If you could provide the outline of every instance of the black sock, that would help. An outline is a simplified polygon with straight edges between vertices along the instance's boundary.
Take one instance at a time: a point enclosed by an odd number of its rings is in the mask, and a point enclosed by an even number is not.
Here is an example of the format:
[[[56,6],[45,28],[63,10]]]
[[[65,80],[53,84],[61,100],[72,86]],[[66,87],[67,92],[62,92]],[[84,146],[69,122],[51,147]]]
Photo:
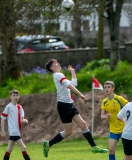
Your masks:
[[[9,160],[9,156],[5,155],[4,156],[3,160]]]
[[[4,156],[3,160],[9,160],[10,156],[10,153],[6,151],[5,155]]]
[[[25,160],[30,160],[30,158],[26,151],[23,151],[22,153]]]
[[[96,145],[92,136],[90,132],[85,132],[87,133],[83,133],[83,136],[87,139],[88,143],[92,146],[90,147],[96,146]]]
[[[49,142],[50,147],[55,144],[63,140],[64,138],[59,134],[61,133],[58,134],[51,140]]]

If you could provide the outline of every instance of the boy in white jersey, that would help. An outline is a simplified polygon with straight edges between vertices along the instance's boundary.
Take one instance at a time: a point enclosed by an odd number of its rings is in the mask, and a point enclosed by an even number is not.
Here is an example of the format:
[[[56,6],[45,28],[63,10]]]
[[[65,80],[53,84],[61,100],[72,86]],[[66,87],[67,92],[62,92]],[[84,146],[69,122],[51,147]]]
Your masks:
[[[87,140],[91,146],[92,148],[91,147],[92,152],[97,153],[105,153],[109,151],[106,149],[101,148],[97,146],[96,145],[90,132],[85,121],[84,121],[76,108],[74,107],[73,102],[74,102],[72,98],[71,97],[70,90],[77,94],[85,101],[86,101],[86,97],[79,91],[77,90],[75,86],[77,86],[77,80],[75,71],[71,65],[68,66],[68,70],[70,71],[72,76],[72,80],[70,81],[63,75],[65,74],[60,73],[61,67],[59,63],[54,59],[50,59],[46,64],[45,66],[47,70],[48,71],[53,73],[54,82],[57,90],[57,107],[60,118],[63,124],[64,130],[56,135],[54,138],[49,141],[45,140],[43,143],[43,152],[45,157],[48,157],[48,152],[51,146],[61,141],[72,134],[72,121],[73,121],[81,128],[82,132],[82,133]]]
[[[22,154],[25,160],[30,160],[30,158],[26,151],[26,147],[23,142],[21,138],[21,123],[23,123],[27,124],[28,122],[28,120],[26,119],[24,119],[24,111],[21,105],[17,104],[17,103],[20,97],[19,94],[20,93],[16,90],[12,90],[10,93],[10,97],[11,101],[5,108],[1,115],[1,135],[4,139],[6,135],[5,130],[5,120],[7,117],[8,124],[9,138],[7,150],[4,156],[3,160],[8,160],[10,159],[10,155],[13,149],[15,142],[16,141],[20,147],[22,152]]]
[[[132,160],[132,102],[128,103],[127,103],[118,114],[117,116],[118,120],[125,122],[125,126],[123,130],[122,136],[121,136],[122,138],[123,146],[125,157],[125,159],[123,160]]]

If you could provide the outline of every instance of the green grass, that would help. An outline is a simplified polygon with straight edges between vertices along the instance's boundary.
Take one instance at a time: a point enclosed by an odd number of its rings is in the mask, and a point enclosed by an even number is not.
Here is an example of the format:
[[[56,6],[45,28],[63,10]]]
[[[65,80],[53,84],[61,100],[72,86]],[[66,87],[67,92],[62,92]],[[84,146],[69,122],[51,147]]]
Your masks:
[[[27,151],[29,154],[31,158],[31,160],[45,160],[43,159],[52,160],[107,160],[108,158],[108,153],[103,154],[97,153],[99,154],[95,154],[91,153],[91,149],[90,145],[88,145],[87,141],[83,139],[74,139],[76,140],[71,140],[63,141],[55,145],[50,149],[48,158],[46,158],[43,156],[42,145],[41,143],[37,143],[29,144],[31,143],[26,143]],[[19,145],[15,145],[11,155],[10,160],[23,160],[20,149],[18,146]],[[117,145],[116,158],[116,160],[122,160],[124,155],[123,152],[123,150],[121,140],[120,140]],[[97,145],[102,146],[105,148],[108,148],[108,138],[95,138],[95,141]],[[0,157],[3,157],[7,147],[7,144],[3,144],[5,145],[0,145]]]

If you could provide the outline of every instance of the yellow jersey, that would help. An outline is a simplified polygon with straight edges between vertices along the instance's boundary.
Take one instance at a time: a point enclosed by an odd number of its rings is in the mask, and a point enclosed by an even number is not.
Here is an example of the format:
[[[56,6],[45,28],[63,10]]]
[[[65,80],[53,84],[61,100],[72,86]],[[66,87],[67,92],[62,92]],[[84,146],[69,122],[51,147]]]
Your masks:
[[[121,96],[114,94],[113,98],[111,99],[108,98],[108,97],[104,99],[103,99],[101,107],[101,110],[105,110],[106,113],[111,114],[110,118],[109,119],[110,132],[112,132],[116,134],[122,133],[125,123],[120,121],[117,119],[117,115],[119,112],[128,102],[126,99]]]

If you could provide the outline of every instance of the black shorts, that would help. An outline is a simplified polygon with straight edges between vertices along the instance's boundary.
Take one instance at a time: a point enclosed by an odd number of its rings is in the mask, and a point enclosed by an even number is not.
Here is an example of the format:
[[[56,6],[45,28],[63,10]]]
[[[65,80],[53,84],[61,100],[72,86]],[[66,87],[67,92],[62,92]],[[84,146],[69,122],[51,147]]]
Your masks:
[[[124,151],[124,154],[128,156],[132,155],[132,140],[130,140],[122,138],[123,147]]]
[[[68,103],[58,102],[57,107],[60,118],[63,124],[64,123],[71,123],[72,121],[72,117],[73,119],[74,115],[79,114],[78,110],[74,107],[73,103]]]
[[[10,135],[9,140],[16,141],[22,138],[19,136],[11,136]]]

